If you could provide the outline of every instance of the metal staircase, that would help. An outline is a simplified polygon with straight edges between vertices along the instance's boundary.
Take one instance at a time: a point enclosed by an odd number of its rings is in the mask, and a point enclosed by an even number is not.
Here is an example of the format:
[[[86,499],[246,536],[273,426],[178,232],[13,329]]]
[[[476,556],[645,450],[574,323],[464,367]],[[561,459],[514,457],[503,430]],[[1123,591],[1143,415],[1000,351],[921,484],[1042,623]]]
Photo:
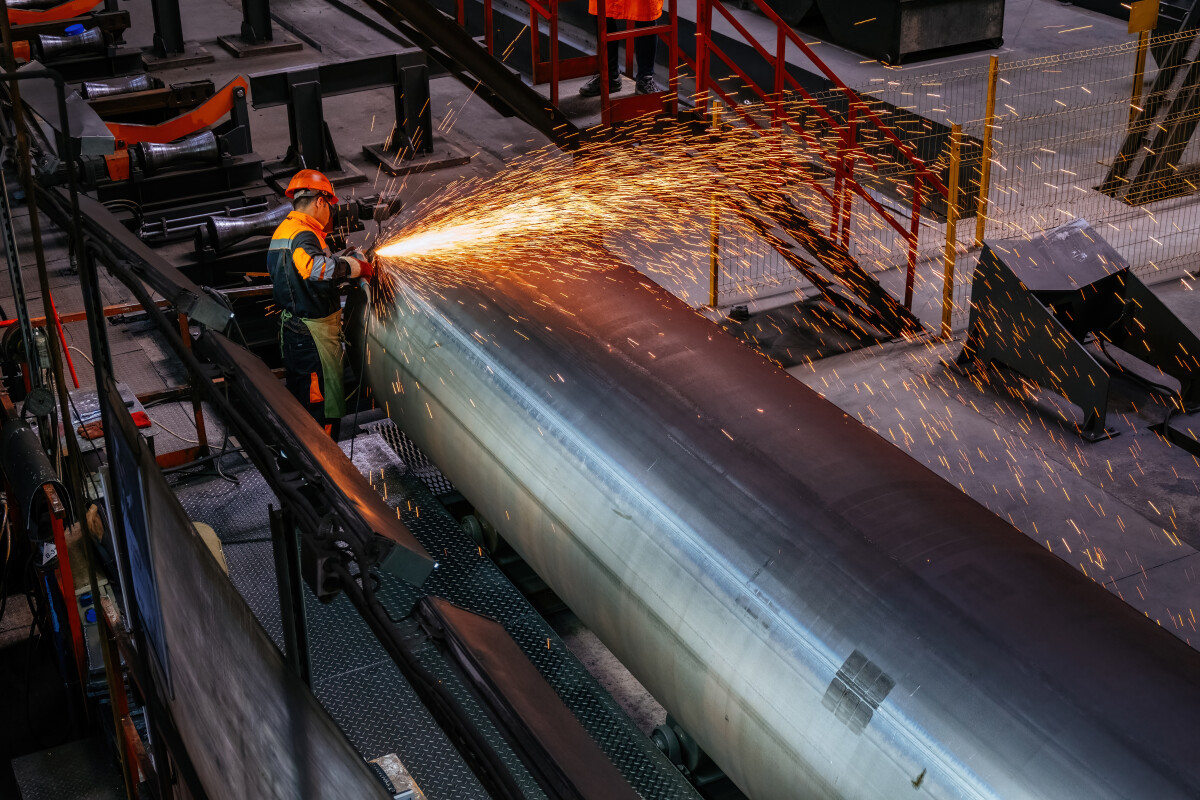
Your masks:
[[[807,181],[830,205],[829,219],[820,221],[776,193],[758,196],[743,187],[725,196],[728,206],[834,305],[860,324],[895,338],[920,333],[923,326],[911,312],[913,271],[921,209],[937,200],[943,208],[948,192],[945,182],[862,101],[826,67],[796,33],[761,0],[754,0],[760,12],[777,24],[778,37],[767,46],[757,43],[720,0],[701,0],[695,60],[676,42],[670,48],[673,91],[653,100],[652,110],[664,115],[663,125],[676,125],[681,138],[709,128],[711,103],[721,101],[737,115],[739,123],[765,135],[801,138],[826,175],[836,176],[830,188],[802,172],[787,177]],[[582,131],[551,101],[558,96],[552,83],[550,100],[537,92],[527,81],[553,82],[599,65],[594,55],[585,63],[576,55],[556,65],[557,47],[550,41],[551,63],[543,61],[538,35],[531,37],[531,78],[522,78],[492,50],[493,35],[472,36],[464,26],[467,16],[460,0],[455,15],[438,9],[428,0],[365,0],[375,10],[471,88],[489,93],[497,106],[505,106],[564,149],[571,150],[597,136],[621,142],[623,113],[606,95],[602,129]],[[854,258],[849,248],[852,203],[878,215],[905,241],[908,251],[908,284],[904,303],[895,298]],[[723,52],[711,29],[714,16],[725,17],[771,67],[775,85],[760,87]],[[784,57],[789,47],[802,50],[839,92],[844,109],[833,114],[814,99],[788,68]],[[910,217],[903,220],[887,209],[858,181],[859,174],[884,175],[894,184],[897,163],[908,176],[906,193],[913,203]],[[744,112],[745,106],[725,90],[726,83],[710,77],[711,66],[722,62],[741,78],[743,89],[760,98],[765,120]],[[668,116],[677,103],[676,68],[690,68],[701,103],[696,111]],[[542,22],[557,35],[558,0],[530,3],[530,31],[538,32]],[[485,25],[494,26],[491,0],[482,0]],[[627,98],[640,101],[628,109],[643,114],[652,109],[640,98]],[[669,8],[670,30],[675,31],[675,15]],[[605,34],[601,31],[600,50],[604,51]]]
[[[1133,205],[1195,191],[1179,174],[1179,162],[1200,121],[1200,37],[1196,34],[1200,21],[1200,3],[1195,0],[1164,0],[1160,6],[1158,35],[1183,31],[1183,35],[1166,41],[1153,50],[1160,67],[1153,84],[1099,190]]]

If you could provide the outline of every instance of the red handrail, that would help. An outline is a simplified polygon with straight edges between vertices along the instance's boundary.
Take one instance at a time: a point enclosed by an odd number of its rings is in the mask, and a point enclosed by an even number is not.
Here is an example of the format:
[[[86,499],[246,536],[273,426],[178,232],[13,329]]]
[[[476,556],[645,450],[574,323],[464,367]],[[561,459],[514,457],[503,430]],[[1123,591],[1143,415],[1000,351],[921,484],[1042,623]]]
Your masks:
[[[852,193],[859,196],[907,243],[905,306],[911,310],[919,232],[922,189],[927,186],[948,199],[949,192],[944,183],[857,94],[839,79],[780,17],[761,0],[753,0],[759,11],[776,25],[775,53],[771,53],[719,0],[697,0],[697,53],[695,62],[698,106],[703,114],[707,114],[710,94],[722,100],[750,125],[762,131],[763,125],[746,112],[709,76],[713,54],[749,88],[759,96],[771,113],[771,127],[780,128],[786,123],[823,160],[834,170],[834,185],[832,194],[814,181],[809,181],[831,205],[830,236],[845,246],[849,244]],[[854,177],[856,163],[860,162],[878,172],[879,164],[876,158],[860,146],[858,132],[864,122],[876,129],[913,168],[913,196],[912,213],[907,227],[870,195]],[[787,71],[786,49],[789,42],[795,45],[848,100],[846,124],[840,122]],[[738,65],[723,52],[711,35],[714,8],[772,69],[774,86],[771,92],[764,90]],[[837,137],[835,151],[831,154],[806,129],[805,121],[784,107],[782,99],[786,90],[794,91]]]
[[[762,0],[753,0],[757,10],[776,24],[779,34],[776,59],[785,61],[785,45],[790,41],[806,56],[835,87],[846,95],[850,103],[859,105],[868,119],[942,195],[948,197],[948,189],[938,176],[927,167],[924,161],[917,156],[865,102],[831,70],[783,19]],[[698,0],[699,6],[715,6],[722,14],[761,54],[765,53],[745,28],[736,21],[720,0]],[[711,14],[698,13],[698,47],[711,42]],[[708,73],[697,73],[697,89],[702,98],[708,82]],[[793,85],[811,105],[818,106],[799,85],[793,81]],[[777,84],[775,93],[781,93],[783,86]],[[701,18],[706,22],[704,29],[699,28]],[[781,69],[785,76],[787,69]],[[761,93],[757,86],[752,87]]]
[[[598,25],[598,55],[559,59],[559,0],[528,0],[534,83],[550,82],[550,103],[558,105],[560,80],[607,72],[607,43],[651,35],[666,37],[670,50],[668,96],[673,113],[678,111],[678,67],[681,60],[695,67],[698,108],[707,115],[710,96],[721,99],[749,126],[757,130],[789,128],[834,171],[833,193],[810,175],[802,176],[831,206],[830,237],[844,246],[849,245],[853,195],[857,195],[908,244],[905,306],[911,308],[923,189],[948,197],[949,192],[944,182],[853,90],[849,88],[763,0],[753,0],[760,13],[776,25],[774,53],[756,39],[720,0],[697,0],[696,57],[694,61],[679,48],[676,0],[668,0],[668,22],[609,33],[606,24]],[[854,178],[859,164],[880,173],[880,159],[859,144],[859,130],[864,124],[874,128],[912,167],[912,214],[904,225]],[[762,88],[716,44],[712,36],[713,8],[773,70],[773,92]],[[840,121],[787,70],[787,44],[796,46],[848,101],[846,121]],[[743,109],[709,74],[713,55],[762,99],[771,116],[769,127]],[[611,98],[607,80],[600,81],[603,123],[610,124],[663,109],[660,95]],[[833,153],[807,128],[808,113],[798,116],[783,100],[789,91],[837,137]],[[492,0],[484,0],[485,47],[493,54]],[[549,22],[549,63],[541,61],[540,20]],[[458,24],[466,23],[465,0],[457,0]],[[605,0],[597,0],[598,19],[605,19]],[[632,47],[627,46],[627,60],[632,59]]]

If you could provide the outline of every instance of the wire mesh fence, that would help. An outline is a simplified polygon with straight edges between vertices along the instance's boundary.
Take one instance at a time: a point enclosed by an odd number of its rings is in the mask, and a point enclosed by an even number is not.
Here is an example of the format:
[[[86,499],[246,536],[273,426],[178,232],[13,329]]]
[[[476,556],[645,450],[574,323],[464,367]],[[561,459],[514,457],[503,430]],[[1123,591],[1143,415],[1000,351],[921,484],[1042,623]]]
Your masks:
[[[1140,103],[1132,104],[1138,41],[997,65],[989,196],[984,229],[986,239],[1022,238],[1083,217],[1125,257],[1139,276],[1150,282],[1177,277],[1195,269],[1200,233],[1200,146],[1191,136],[1200,121],[1200,104],[1188,94],[1200,88],[1200,37],[1187,32],[1153,38]],[[884,120],[937,173],[949,177],[950,125],[961,125],[960,209],[954,294],[956,323],[965,324],[971,278],[976,257],[977,201],[987,120],[989,66],[912,75],[896,70],[855,88],[863,106]],[[789,264],[729,218],[722,217],[718,306],[779,292],[806,292],[807,285]],[[910,240],[887,223],[868,200],[854,195],[845,243],[856,259],[898,297],[902,293]],[[914,168],[865,126],[856,136],[861,154],[854,173],[870,197],[907,225],[911,221]],[[917,240],[914,312],[927,321],[940,316],[946,231],[944,207],[926,197]],[[829,221],[832,207],[811,185],[797,192],[796,201],[816,219]],[[818,98],[845,118],[850,104],[842,92]],[[834,175],[818,175],[814,182],[833,189]],[[819,146],[833,148],[838,144],[826,137]]]

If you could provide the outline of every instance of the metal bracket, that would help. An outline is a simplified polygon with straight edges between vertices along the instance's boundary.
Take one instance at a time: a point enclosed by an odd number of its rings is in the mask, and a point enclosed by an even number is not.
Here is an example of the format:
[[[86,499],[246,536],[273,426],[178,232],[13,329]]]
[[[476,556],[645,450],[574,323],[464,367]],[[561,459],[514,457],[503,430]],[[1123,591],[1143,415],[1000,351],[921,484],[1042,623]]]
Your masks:
[[[277,40],[273,32],[269,0],[242,0],[243,17],[239,34],[233,34],[218,37],[218,43],[237,58],[280,53],[299,50],[303,47],[301,41],[286,33],[281,34]]]
[[[269,513],[284,640],[284,658],[296,675],[307,685],[312,681],[303,593],[301,589],[301,557],[298,533],[292,513],[285,509],[279,509],[269,506]]]
[[[184,40],[178,0],[151,0],[151,4],[155,30],[152,47],[145,51],[142,58],[145,68],[149,70],[171,68],[213,62],[214,58],[206,49],[194,43],[188,44]]]

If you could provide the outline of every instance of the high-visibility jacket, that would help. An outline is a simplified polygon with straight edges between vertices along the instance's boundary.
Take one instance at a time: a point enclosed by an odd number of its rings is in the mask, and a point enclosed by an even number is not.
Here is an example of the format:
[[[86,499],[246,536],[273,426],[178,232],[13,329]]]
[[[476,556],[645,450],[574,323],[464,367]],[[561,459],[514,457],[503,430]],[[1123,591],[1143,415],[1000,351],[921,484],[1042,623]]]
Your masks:
[[[605,17],[621,20],[628,20],[644,22],[650,22],[657,21],[663,12],[663,0],[605,0]],[[589,0],[589,14],[597,15],[597,5],[596,0]]]
[[[325,318],[340,309],[340,298],[336,288],[336,281],[347,277],[348,270],[344,263],[331,255],[325,244],[325,234],[317,220],[299,211],[291,211],[274,232],[268,251],[268,269],[272,278],[274,299],[277,306],[300,318],[309,319]]]

